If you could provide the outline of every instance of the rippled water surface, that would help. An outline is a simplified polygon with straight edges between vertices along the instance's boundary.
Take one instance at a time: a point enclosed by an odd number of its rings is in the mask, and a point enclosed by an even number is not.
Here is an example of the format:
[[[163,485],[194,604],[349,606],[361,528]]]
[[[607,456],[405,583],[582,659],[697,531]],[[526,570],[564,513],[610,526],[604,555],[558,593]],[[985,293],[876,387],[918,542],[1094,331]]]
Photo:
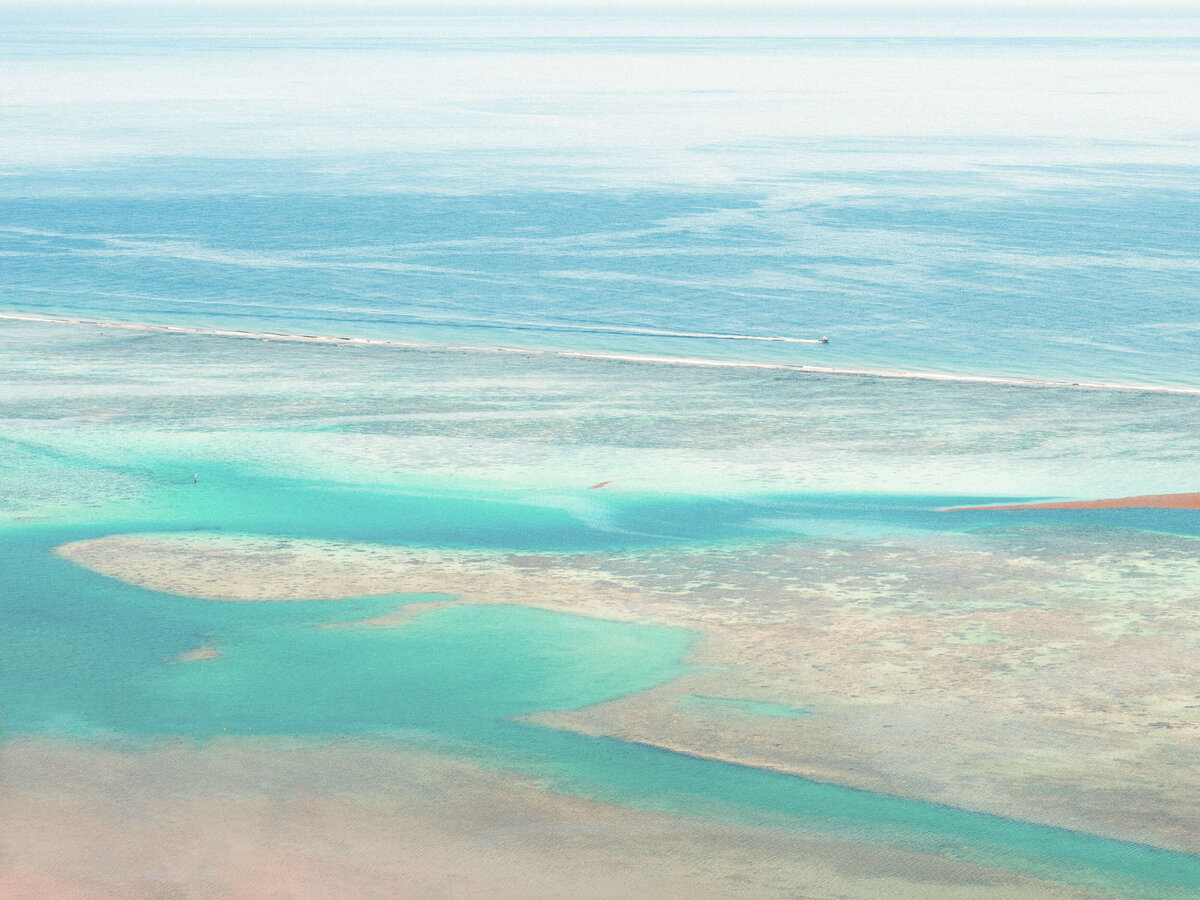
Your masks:
[[[257,17],[247,10],[208,22],[181,10],[160,20],[16,13],[0,44],[6,92],[0,206],[5,309],[85,317],[464,344],[1063,380],[1200,385],[1193,360],[1198,325],[1196,117],[1190,99],[1200,87],[1200,26],[1184,14],[992,18],[881,14],[867,21],[816,13],[587,15],[346,15]]]

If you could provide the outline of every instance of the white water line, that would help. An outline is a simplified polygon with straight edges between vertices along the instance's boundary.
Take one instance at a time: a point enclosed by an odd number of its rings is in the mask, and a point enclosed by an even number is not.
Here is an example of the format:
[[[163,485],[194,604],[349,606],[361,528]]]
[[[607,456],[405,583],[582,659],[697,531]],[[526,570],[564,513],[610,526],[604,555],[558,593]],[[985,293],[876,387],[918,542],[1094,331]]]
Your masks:
[[[885,369],[847,368],[798,364],[714,360],[708,359],[494,346],[437,344],[368,338],[219,329],[144,323],[137,324],[72,318],[0,313],[0,319],[7,320],[152,332],[245,338],[262,340],[434,350],[454,352],[496,353],[710,368],[730,368],[794,372],[812,374],[1030,387],[1074,388],[1084,390],[1121,391],[1190,395],[1200,395],[1200,387],[1135,384],[1103,382],[1045,380]]]

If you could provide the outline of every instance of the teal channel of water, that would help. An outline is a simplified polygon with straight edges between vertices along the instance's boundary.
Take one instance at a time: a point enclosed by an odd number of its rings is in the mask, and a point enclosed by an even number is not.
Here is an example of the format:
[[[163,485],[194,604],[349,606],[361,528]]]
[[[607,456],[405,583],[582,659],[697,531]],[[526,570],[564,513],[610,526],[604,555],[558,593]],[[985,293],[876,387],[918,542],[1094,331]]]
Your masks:
[[[233,603],[172,597],[98,576],[50,553],[58,543],[98,533],[95,529],[40,529],[6,534],[0,542],[0,565],[6,574],[0,602],[0,691],[6,733],[59,733],[87,739],[253,734],[366,736],[446,746],[488,764],[533,773],[563,790],[615,802],[744,823],[763,824],[918,849],[1141,898],[1185,897],[1200,894],[1200,861],[1197,857],[664,751],[658,748],[544,728],[514,719],[533,711],[581,707],[662,684],[684,671],[693,634],[674,628],[613,622],[508,606],[452,607],[432,610],[396,630],[354,626],[353,621],[426,597],[380,597],[335,601]],[[185,664],[169,660],[196,646],[217,646],[222,658]]]
[[[913,532],[962,532],[991,527],[1011,528],[1037,524],[1105,526],[1200,536],[1200,517],[1190,510],[1144,509],[1076,510],[968,510],[947,513],[946,508],[1027,501],[1036,498],[1014,497],[845,493],[712,496],[612,492],[588,490],[496,490],[491,492],[454,490],[436,484],[356,485],[304,477],[280,477],[250,465],[204,462],[183,465],[153,456],[116,463],[62,455],[62,465],[123,477],[145,489],[135,499],[105,497],[44,521],[45,526],[102,524],[111,531],[218,530],[317,538],[532,551],[587,551],[754,538],[865,537]],[[35,523],[0,519],[0,531],[27,528]]]

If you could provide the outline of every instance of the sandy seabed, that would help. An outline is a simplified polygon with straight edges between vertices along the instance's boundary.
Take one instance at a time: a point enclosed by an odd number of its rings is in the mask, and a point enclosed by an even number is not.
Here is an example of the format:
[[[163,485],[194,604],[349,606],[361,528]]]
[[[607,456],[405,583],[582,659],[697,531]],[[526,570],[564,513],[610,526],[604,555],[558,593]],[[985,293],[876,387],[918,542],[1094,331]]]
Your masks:
[[[1097,894],[944,858],[768,829],[736,827],[609,805],[551,791],[521,779],[436,754],[348,740],[324,745],[253,739],[114,748],[23,738],[0,746],[0,896],[14,900],[126,898],[458,898],[621,897],[958,898],[1042,897],[1081,900]]]

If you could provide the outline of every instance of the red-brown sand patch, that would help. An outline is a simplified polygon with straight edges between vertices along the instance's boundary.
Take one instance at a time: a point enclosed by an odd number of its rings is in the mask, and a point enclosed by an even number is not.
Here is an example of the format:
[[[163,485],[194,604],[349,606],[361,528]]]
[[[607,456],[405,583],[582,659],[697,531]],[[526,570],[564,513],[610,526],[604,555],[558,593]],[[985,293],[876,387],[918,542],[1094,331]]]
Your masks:
[[[1170,494],[1159,494],[1081,501],[1060,501],[1041,503],[954,507],[944,510],[948,512],[983,510],[1087,509],[1150,508],[1179,509],[1200,509],[1200,493],[1174,493]]]

